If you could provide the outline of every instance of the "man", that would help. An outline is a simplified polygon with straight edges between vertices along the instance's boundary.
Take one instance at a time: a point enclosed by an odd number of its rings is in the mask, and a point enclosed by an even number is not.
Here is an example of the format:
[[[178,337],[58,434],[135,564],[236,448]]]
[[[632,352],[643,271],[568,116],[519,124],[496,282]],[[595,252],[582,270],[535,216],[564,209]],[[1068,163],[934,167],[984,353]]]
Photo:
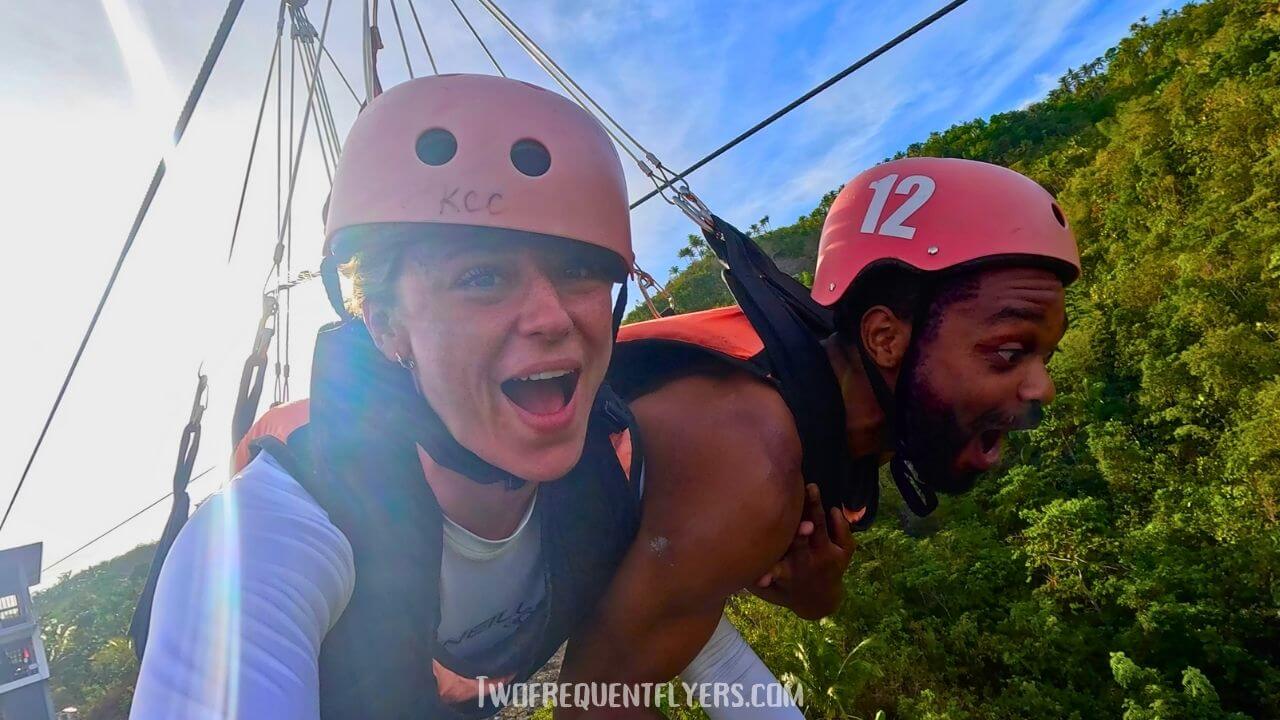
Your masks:
[[[1031,180],[1004,168],[966,160],[913,158],[878,165],[847,184],[828,213],[819,246],[812,299],[834,311],[836,331],[821,344],[844,405],[844,433],[851,457],[879,464],[889,460],[899,488],[913,510],[932,510],[934,492],[955,493],[969,489],[979,474],[998,465],[1005,433],[1034,426],[1055,392],[1046,366],[1065,330],[1064,288],[1080,274],[1075,240],[1055,199]],[[778,595],[801,615],[815,617],[831,612],[839,600],[839,576],[848,557],[847,521],[835,507],[808,539],[791,543],[805,493],[797,419],[766,372],[750,362],[765,348],[740,310],[731,308],[666,318],[623,328],[609,379],[630,402],[645,442],[646,485],[640,530],[601,604],[595,624],[571,644],[562,681],[662,682],[682,671],[717,625],[727,597],[768,571],[791,544],[780,579],[757,592]],[[682,352],[681,369],[653,383],[655,357]],[[803,585],[790,584],[795,570]]]

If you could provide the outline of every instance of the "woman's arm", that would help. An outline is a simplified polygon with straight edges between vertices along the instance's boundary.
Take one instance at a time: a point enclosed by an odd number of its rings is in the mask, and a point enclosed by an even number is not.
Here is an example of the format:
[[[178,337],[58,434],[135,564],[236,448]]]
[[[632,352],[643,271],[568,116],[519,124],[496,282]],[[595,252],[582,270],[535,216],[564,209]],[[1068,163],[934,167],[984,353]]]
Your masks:
[[[178,536],[160,573],[151,619],[150,633],[130,716],[132,720],[252,718],[315,720],[319,717],[318,659],[322,639],[344,610],[354,586],[354,566],[349,543],[310,496],[264,452],[222,491],[201,505]]]

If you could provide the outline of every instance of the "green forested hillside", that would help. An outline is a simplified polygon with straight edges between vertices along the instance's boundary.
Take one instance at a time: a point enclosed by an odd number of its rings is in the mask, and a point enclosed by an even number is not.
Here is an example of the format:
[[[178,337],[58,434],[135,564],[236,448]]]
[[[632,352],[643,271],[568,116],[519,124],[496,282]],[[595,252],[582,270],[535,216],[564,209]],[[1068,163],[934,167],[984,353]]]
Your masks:
[[[847,600],[835,618],[806,624],[749,597],[735,602],[732,613],[746,636],[774,668],[803,682],[810,717],[887,717],[907,720],[1052,718],[1154,720],[1280,717],[1280,73],[1280,10],[1274,0],[1213,0],[1135,27],[1131,36],[1097,62],[1069,73],[1044,102],[937,133],[904,154],[966,157],[1001,163],[1029,174],[1058,195],[1080,239],[1086,274],[1068,293],[1072,327],[1051,367],[1060,391],[1043,427],[1012,442],[1010,453],[1020,463],[922,521],[908,522],[890,501],[876,527],[859,535],[860,546],[847,577]],[[99,705],[104,718],[130,685],[132,668],[119,644],[151,550],[142,549],[58,584],[40,596],[59,704]],[[806,276],[831,193],[810,214],[785,227],[759,221],[753,233],[789,273]],[[684,253],[689,262],[666,282],[681,312],[728,303],[715,262],[695,238]]]
[[[145,582],[155,545],[144,545],[114,559],[62,579],[33,598],[41,619],[43,639],[50,664],[52,694],[56,708],[76,707],[85,720],[125,720],[138,668],[132,648],[125,636],[134,607]]]
[[[1135,27],[1133,35],[1097,62],[1068,74],[1045,101],[1026,109],[956,126],[908,149],[906,154],[966,157],[1002,163],[1027,173],[1058,194],[1080,239],[1086,273],[1069,294],[1071,328],[1052,367],[1060,392],[1044,426],[1013,445],[1021,464],[982,484],[968,498],[946,501],[937,517],[905,529],[886,522],[861,536],[840,614],[811,627],[751,600],[738,605],[738,621],[771,663],[805,682],[813,715],[872,717],[878,709],[900,718],[1175,718],[1280,717],[1280,182],[1280,11],[1274,0],[1217,0]],[[698,305],[679,277],[672,284],[682,310]]]

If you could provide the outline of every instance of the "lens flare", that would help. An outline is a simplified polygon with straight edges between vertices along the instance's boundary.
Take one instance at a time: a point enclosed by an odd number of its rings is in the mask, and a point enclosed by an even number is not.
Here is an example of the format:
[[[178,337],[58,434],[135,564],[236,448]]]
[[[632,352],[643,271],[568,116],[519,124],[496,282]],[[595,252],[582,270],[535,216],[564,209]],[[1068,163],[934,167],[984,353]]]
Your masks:
[[[179,109],[177,96],[168,78],[158,52],[150,36],[125,0],[101,0],[135,95],[141,121],[149,129],[148,135],[156,138],[155,151],[171,161],[174,147],[172,131]]]

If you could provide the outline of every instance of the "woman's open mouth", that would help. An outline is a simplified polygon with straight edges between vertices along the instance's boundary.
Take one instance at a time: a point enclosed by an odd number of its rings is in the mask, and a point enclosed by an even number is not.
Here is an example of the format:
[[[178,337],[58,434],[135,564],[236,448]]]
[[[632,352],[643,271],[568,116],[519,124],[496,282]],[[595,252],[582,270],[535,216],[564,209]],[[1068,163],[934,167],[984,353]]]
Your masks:
[[[501,383],[501,390],[526,422],[541,430],[554,429],[572,418],[572,408],[580,373],[577,369],[562,369],[539,372],[511,378]]]

